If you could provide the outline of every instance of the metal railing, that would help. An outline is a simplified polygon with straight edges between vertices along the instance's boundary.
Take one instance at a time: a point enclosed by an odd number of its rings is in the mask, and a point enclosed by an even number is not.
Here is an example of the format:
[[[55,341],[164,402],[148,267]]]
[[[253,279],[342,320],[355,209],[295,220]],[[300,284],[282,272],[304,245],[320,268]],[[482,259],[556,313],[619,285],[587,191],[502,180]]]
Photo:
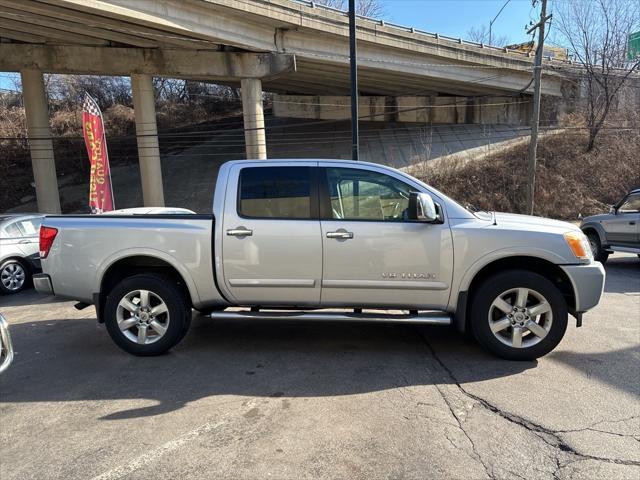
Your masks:
[[[9,326],[8,323],[2,314],[0,314],[0,374],[6,370],[11,364],[13,360],[14,354],[12,342],[9,330]]]
[[[504,47],[495,46],[440,34],[389,22],[382,20],[360,15],[356,15],[358,19],[373,23],[382,26],[400,30],[407,33],[417,34],[438,40],[444,40],[462,45],[466,45],[497,52],[518,55],[522,57],[533,57],[533,52],[525,52]],[[320,10],[328,11],[346,16],[348,12],[308,0],[291,0],[292,2]],[[572,60],[559,59],[547,55],[543,57],[545,60],[560,63],[572,64]]]

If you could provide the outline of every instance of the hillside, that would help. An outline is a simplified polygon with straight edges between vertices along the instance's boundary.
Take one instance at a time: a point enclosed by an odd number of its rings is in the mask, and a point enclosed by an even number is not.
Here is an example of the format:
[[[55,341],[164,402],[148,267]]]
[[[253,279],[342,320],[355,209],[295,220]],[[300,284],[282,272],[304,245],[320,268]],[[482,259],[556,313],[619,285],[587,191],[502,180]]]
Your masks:
[[[571,220],[578,217],[606,211],[609,205],[618,201],[629,189],[640,185],[640,130],[604,130],[599,137],[596,149],[585,153],[586,135],[580,130],[568,129],[566,133],[543,138],[539,143],[535,201],[535,215]],[[500,211],[522,212],[524,206],[528,144],[525,143],[495,154],[490,154],[478,160],[471,159],[427,164],[413,173],[424,181],[464,204],[468,203],[482,209]]]

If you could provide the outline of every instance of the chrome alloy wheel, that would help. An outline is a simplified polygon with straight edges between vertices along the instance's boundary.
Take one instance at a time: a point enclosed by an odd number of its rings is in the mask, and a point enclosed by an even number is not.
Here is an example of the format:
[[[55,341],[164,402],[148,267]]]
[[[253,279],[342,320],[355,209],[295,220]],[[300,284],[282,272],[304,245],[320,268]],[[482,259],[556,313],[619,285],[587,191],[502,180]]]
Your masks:
[[[0,280],[5,288],[10,291],[17,291],[21,289],[25,282],[26,278],[26,273],[23,266],[19,263],[13,262],[5,265],[0,274]]]
[[[491,331],[498,340],[508,346],[515,348],[525,348],[530,347],[538,343],[547,336],[551,328],[553,317],[551,306],[545,298],[537,291],[526,288],[515,288],[506,291],[499,295],[491,304],[488,315],[488,320]]]
[[[169,325],[170,319],[167,306],[162,298],[156,294],[148,290],[135,290],[124,295],[118,304],[116,316],[118,326],[126,338],[135,343],[145,345],[151,344],[161,339],[166,332]]]

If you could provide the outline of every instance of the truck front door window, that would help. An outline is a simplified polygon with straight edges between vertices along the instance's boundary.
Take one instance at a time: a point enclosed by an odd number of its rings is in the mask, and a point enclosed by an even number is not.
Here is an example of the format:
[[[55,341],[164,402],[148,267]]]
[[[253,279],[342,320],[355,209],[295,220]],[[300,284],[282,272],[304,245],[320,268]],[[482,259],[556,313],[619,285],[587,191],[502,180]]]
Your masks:
[[[395,221],[407,220],[406,211],[408,207],[411,188],[404,183],[386,175],[375,172],[357,169],[337,168],[327,168],[327,175],[328,188],[331,205],[331,215],[333,219],[352,220]]]

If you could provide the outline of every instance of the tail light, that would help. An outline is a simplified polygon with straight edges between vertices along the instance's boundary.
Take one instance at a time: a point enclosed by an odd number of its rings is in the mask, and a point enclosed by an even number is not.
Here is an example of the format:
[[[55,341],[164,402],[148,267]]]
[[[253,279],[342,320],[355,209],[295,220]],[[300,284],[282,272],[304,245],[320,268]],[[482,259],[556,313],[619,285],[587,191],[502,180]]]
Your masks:
[[[58,232],[58,229],[51,227],[41,226],[39,234],[39,253],[41,259],[47,258],[48,255],[55,238]]]

